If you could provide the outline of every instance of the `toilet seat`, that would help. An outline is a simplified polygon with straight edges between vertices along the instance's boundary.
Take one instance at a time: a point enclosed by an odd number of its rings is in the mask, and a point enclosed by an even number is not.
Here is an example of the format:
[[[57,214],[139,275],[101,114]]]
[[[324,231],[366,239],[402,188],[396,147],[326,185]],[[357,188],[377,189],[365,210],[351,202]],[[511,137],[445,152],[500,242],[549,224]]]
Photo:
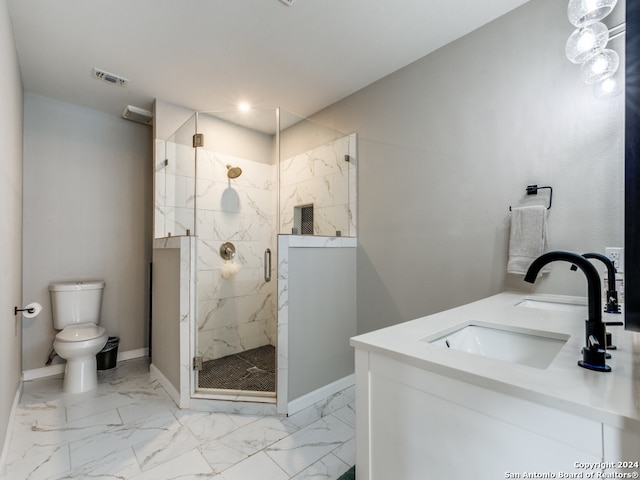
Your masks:
[[[104,327],[89,323],[85,324],[69,325],[56,335],[56,340],[60,342],[81,342],[97,338],[105,335],[106,331]]]

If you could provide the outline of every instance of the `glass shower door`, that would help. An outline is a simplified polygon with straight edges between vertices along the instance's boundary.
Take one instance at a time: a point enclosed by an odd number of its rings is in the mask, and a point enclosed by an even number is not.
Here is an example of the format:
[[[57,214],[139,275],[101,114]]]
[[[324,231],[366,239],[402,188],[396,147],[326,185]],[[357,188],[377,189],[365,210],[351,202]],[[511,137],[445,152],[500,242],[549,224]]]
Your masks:
[[[356,236],[356,135],[348,135],[279,109],[197,113],[195,133],[202,134],[202,145],[196,148],[195,174],[196,190],[193,202],[195,211],[197,311],[193,332],[192,350],[198,367],[194,375],[193,397],[209,399],[239,399],[275,403],[277,384],[277,361],[287,362],[286,349],[278,350],[277,234],[304,234],[330,236]],[[311,228],[302,230],[302,223]]]
[[[276,304],[275,258],[277,223],[277,111],[272,109],[246,112],[197,113],[197,132],[203,135],[203,146],[197,149],[196,213],[197,250],[197,317],[195,349],[203,368],[196,373],[195,394],[209,398],[241,395],[253,397],[260,401],[275,401],[276,381]]]

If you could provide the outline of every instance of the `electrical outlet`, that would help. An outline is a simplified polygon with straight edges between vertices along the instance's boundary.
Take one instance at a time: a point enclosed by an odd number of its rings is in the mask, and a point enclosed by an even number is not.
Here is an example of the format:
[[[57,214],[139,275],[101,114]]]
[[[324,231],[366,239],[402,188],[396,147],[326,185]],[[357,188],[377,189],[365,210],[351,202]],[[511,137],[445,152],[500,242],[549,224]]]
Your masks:
[[[617,247],[605,247],[605,256],[611,260],[616,268],[618,273],[624,273],[624,249]]]

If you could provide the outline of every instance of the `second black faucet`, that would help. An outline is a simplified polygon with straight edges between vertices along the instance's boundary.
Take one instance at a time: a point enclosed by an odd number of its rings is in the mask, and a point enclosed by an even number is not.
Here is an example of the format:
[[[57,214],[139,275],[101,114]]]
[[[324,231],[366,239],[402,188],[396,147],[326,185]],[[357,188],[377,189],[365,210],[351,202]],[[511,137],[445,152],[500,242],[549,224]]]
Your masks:
[[[552,251],[544,254],[534,260],[525,275],[524,280],[530,283],[534,283],[539,272],[547,264],[556,261],[566,261],[578,267],[586,276],[588,288],[588,318],[585,323],[585,346],[582,350],[583,360],[578,361],[578,365],[588,369],[603,372],[608,372],[612,370],[606,363],[606,335],[605,326],[602,320],[601,283],[597,269],[583,256],[576,253],[564,251]]]

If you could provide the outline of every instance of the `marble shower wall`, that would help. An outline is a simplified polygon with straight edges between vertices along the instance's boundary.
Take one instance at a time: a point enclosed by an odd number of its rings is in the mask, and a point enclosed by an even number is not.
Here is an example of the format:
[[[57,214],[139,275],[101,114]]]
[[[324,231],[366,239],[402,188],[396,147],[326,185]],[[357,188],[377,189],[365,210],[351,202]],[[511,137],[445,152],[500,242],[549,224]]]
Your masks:
[[[356,236],[356,164],[357,160],[356,143],[356,135],[352,134],[294,156],[281,162],[280,173],[281,198],[280,207],[280,232],[284,234],[292,234],[296,207],[314,205],[314,235],[333,236],[339,231],[342,236]],[[345,161],[345,155],[349,155],[349,161]]]
[[[198,354],[206,361],[265,345],[276,343],[276,219],[276,185],[275,166],[199,148],[197,166],[198,173],[196,211],[197,250],[198,330]],[[218,252],[223,242],[232,242],[236,248],[236,257],[227,265]],[[268,247],[272,253],[272,282],[264,282],[264,253]],[[228,179],[226,164],[242,168],[243,174],[235,179]],[[227,277],[223,275],[228,268],[237,268],[236,272]]]
[[[187,230],[196,235],[197,309],[197,354],[206,361],[268,344],[275,345],[277,333],[277,233],[291,233],[295,206],[314,204],[314,235],[335,236],[338,229],[343,236],[356,236],[355,208],[356,188],[356,139],[354,134],[315,148],[281,162],[281,222],[278,229],[277,208],[277,166],[199,148],[197,152],[197,183],[195,177],[196,153],[191,145],[177,138],[156,141],[155,182],[155,237],[186,235]],[[223,276],[225,262],[218,253],[223,242],[233,242],[237,253],[232,263],[238,270],[228,277]],[[272,282],[264,282],[264,254],[266,247],[272,251]],[[243,174],[235,179],[228,179],[226,164],[242,168]],[[345,155],[349,155],[350,161],[345,161]]]

